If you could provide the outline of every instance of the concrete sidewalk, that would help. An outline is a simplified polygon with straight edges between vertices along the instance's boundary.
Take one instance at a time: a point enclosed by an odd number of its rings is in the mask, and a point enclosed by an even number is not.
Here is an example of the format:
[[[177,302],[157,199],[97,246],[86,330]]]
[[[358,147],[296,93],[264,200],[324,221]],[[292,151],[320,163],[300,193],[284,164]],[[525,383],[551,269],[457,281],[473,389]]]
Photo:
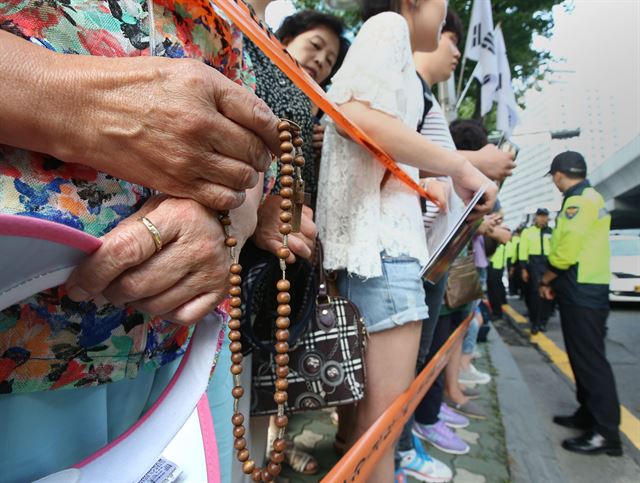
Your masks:
[[[575,388],[569,363],[565,352],[557,316],[550,320],[547,333],[530,336],[524,305],[520,300],[509,298],[509,306],[505,312],[507,321],[498,325],[504,340],[509,343],[507,347],[518,367],[523,381],[528,389],[533,408],[528,417],[546,436],[549,442],[547,454],[551,451],[561,473],[561,481],[573,483],[599,483],[604,481],[614,483],[628,483],[640,481],[640,453],[636,445],[640,435],[639,424],[634,406],[629,404],[633,402],[634,386],[638,386],[637,377],[625,380],[625,376],[634,366],[637,374],[638,358],[622,345],[617,343],[616,331],[620,322],[610,317],[609,323],[610,329],[607,339],[607,351],[616,377],[621,398],[623,417],[622,426],[624,457],[614,458],[603,455],[595,456],[585,456],[565,451],[560,444],[562,440],[579,433],[552,423],[552,416],[558,414],[570,414],[576,409]],[[525,461],[536,460],[538,444],[525,455]]]
[[[505,430],[503,424],[496,381],[497,371],[493,362],[495,341],[500,338],[494,333],[489,343],[477,345],[482,357],[474,361],[474,365],[481,371],[488,372],[493,376],[491,383],[479,387],[482,396],[476,401],[488,411],[490,417],[483,421],[472,420],[469,427],[457,430],[458,435],[470,444],[471,450],[467,455],[449,455],[434,448],[427,447],[427,451],[434,457],[448,464],[454,471],[454,483],[487,483],[511,481],[509,465],[509,458],[505,442]],[[297,445],[315,455],[319,462],[320,471],[317,475],[305,476],[298,474],[286,467],[278,481],[296,483],[307,483],[320,481],[323,475],[339,461],[332,447],[336,427],[331,422],[330,411],[319,411],[314,413],[299,414],[290,418],[290,433]],[[410,478],[409,481],[417,481]]]

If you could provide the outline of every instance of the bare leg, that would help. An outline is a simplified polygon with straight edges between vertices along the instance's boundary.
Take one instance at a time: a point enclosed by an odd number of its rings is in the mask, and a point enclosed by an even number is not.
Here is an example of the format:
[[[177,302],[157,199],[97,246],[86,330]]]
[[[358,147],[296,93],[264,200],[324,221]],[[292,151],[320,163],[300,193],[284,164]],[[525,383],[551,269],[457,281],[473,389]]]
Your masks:
[[[356,409],[356,423],[353,430],[349,435],[348,445],[352,445],[359,437],[363,435],[376,420],[398,396],[406,390],[415,377],[415,370],[422,326],[422,322],[412,322],[396,328],[376,333],[370,335],[369,345],[366,358],[368,376],[365,396]],[[391,483],[394,479],[394,451],[395,445],[391,444],[383,454],[369,479],[369,483]]]

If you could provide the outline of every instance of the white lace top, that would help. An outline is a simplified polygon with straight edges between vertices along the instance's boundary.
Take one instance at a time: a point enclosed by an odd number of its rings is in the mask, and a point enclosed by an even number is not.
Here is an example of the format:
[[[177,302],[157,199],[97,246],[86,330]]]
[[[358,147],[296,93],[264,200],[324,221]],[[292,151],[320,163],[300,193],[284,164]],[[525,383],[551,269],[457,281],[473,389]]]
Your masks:
[[[380,253],[384,250],[392,257],[407,255],[418,259],[424,265],[428,257],[418,195],[395,177],[391,177],[381,192],[380,186],[386,169],[374,156],[357,144],[340,136],[330,120],[325,132],[322,152],[317,209],[317,222],[320,236],[324,245],[324,263],[326,269],[344,269],[364,277],[382,276]],[[364,23],[348,53],[341,68],[333,78],[329,96],[337,105],[353,100],[366,102],[373,108],[401,119],[406,125],[415,130],[423,110],[422,87],[413,63],[408,27],[403,17],[395,13],[385,12],[371,18]],[[417,168],[399,164],[414,180],[418,181],[419,173]]]

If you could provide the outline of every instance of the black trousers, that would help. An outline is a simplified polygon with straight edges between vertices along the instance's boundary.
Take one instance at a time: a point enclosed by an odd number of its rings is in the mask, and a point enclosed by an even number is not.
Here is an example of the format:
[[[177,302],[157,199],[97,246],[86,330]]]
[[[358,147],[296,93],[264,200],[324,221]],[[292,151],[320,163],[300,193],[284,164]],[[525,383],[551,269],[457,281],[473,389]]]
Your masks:
[[[551,314],[552,308],[552,302],[542,298],[539,295],[539,284],[547,268],[546,258],[542,257],[531,257],[528,267],[529,277],[529,281],[526,288],[527,292],[525,299],[531,324],[536,327],[541,327],[546,326]]]
[[[417,407],[415,413],[415,420],[419,423],[428,425],[435,424],[438,420],[438,416],[443,399],[444,393],[444,381],[445,373],[444,368]],[[466,310],[463,310],[440,316],[434,332],[430,350],[427,359],[426,364],[430,361],[445,343],[458,326],[464,321],[468,314]]]
[[[575,415],[583,422],[592,426],[597,431],[606,438],[619,441],[620,407],[613,372],[605,354],[605,328],[609,310],[578,307],[565,305],[560,299],[559,304],[562,331],[569,360],[576,382],[576,396],[580,406]]]
[[[512,264],[509,262],[507,263],[508,285],[508,291],[509,295],[514,296],[520,294],[520,281],[519,268],[517,264]]]
[[[422,328],[420,345],[416,367],[416,374],[420,373],[428,363],[434,334],[439,324],[439,313],[443,302],[445,289],[448,276],[446,275],[434,286],[425,282],[424,286],[426,295],[425,302],[429,310],[429,318],[424,320]],[[414,419],[413,414],[405,425],[398,441],[397,447],[398,451],[405,451],[413,449],[412,436],[412,430]]]
[[[504,285],[502,280],[504,269],[497,270],[490,266],[488,267],[487,284],[487,293],[492,312],[492,316],[496,318],[503,318],[502,305],[506,303],[506,294]]]

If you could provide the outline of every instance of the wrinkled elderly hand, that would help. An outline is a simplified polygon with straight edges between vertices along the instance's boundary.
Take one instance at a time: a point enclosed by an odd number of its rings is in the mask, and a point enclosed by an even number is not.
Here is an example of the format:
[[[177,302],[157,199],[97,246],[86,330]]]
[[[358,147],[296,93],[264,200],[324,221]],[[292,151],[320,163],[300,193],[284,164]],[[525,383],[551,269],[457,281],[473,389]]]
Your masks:
[[[195,323],[217,306],[226,295],[230,257],[224,242],[224,232],[215,212],[191,200],[159,196],[151,199],[136,213],[119,224],[103,238],[103,245],[83,263],[75,269],[66,284],[69,297],[76,301],[87,300],[101,296],[115,305],[129,305],[141,311],[181,324]],[[140,220],[142,216],[146,217],[158,228],[164,247],[157,253],[152,235]]]
[[[281,223],[279,218],[281,197],[276,195],[272,195],[267,198],[258,211],[258,220],[256,229],[253,236],[253,240],[257,247],[277,255],[277,250],[282,244],[282,236],[277,229]],[[301,229],[300,233],[291,233],[288,238],[288,245],[292,254],[285,261],[292,264],[295,260],[295,255],[308,259],[312,256],[314,249],[317,231],[316,226],[313,220],[313,212],[310,207],[304,206],[302,212]]]
[[[313,127],[313,132],[312,141],[314,150],[321,153],[324,138],[324,134],[326,126],[322,125],[315,124]]]
[[[258,183],[258,173],[270,166],[270,152],[279,153],[277,125],[278,120],[263,101],[213,68],[195,60],[152,57],[109,58],[97,56],[61,55],[37,46],[16,36],[0,30],[0,60],[4,68],[2,79],[8,90],[16,93],[3,104],[3,116],[12,121],[0,124],[0,143],[48,154],[67,162],[83,164],[113,176],[158,190],[176,197],[191,198],[212,209],[223,210],[240,206],[245,198],[245,191]]]

